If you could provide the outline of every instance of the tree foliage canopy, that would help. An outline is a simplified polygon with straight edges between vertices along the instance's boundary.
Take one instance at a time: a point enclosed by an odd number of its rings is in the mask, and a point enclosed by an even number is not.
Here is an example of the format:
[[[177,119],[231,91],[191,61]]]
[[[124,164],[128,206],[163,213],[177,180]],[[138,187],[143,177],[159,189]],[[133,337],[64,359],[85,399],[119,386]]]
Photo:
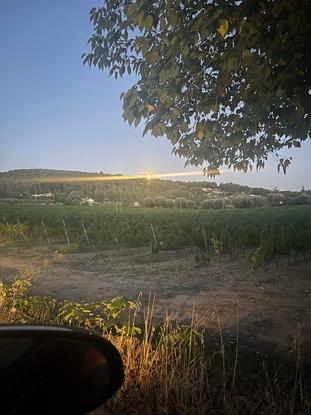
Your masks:
[[[116,77],[134,73],[137,81],[126,93],[122,94],[124,119],[130,124],[145,123],[144,134],[150,132],[155,136],[165,136],[173,143],[173,153],[186,158],[187,164],[207,166],[207,172],[224,165],[246,171],[253,167],[262,168],[270,154],[274,154],[285,172],[291,160],[283,158],[280,152],[283,148],[300,147],[302,141],[310,138],[311,96],[310,70],[311,58],[311,7],[310,0],[176,0],[107,0],[104,6],[90,10],[90,17],[94,30],[89,42],[91,49],[89,53],[82,55],[84,63],[107,71]]]

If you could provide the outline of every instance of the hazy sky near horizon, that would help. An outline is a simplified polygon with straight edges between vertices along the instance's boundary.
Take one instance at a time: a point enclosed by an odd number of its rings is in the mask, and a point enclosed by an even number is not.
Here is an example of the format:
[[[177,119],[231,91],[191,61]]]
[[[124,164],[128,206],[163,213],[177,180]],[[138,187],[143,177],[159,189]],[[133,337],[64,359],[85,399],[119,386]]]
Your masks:
[[[151,169],[158,173],[183,171],[185,161],[171,154],[171,144],[165,139],[157,139],[150,136],[142,137],[142,128],[130,127],[123,122],[120,95],[134,81],[128,78],[115,81],[104,73],[82,66],[81,54],[88,50],[87,41],[92,33],[88,15],[91,8],[103,2],[98,0],[0,0],[0,45],[2,53],[0,69],[0,171],[24,168],[47,168],[89,171],[102,171],[112,173],[135,174]],[[310,161],[311,151],[311,140],[292,153],[294,160],[286,176],[278,174],[275,160],[271,159],[263,171],[244,174],[224,171],[216,181],[223,182],[231,181],[252,186],[277,187],[281,189],[301,189],[302,185],[311,189]],[[201,169],[188,167],[186,171],[198,170],[198,176],[188,177],[187,180],[202,179]]]

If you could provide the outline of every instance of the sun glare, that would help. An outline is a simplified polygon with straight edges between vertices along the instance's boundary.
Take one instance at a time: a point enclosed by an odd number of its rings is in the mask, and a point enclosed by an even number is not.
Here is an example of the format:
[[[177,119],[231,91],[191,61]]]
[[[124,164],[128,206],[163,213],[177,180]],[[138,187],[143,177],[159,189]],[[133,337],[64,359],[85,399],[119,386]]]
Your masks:
[[[154,179],[166,179],[184,177],[198,176],[203,177],[203,170],[197,170],[195,171],[182,171],[178,172],[158,173],[154,171],[148,171],[142,172],[138,174],[128,175],[117,174],[113,175],[93,175],[68,177],[68,176],[63,177],[59,176],[42,178],[26,178],[19,180],[22,182],[26,182],[29,180],[36,182],[44,183],[55,182],[63,182],[65,183],[86,181],[84,182],[93,181],[105,181],[109,182],[114,181],[119,181],[141,179],[151,180]]]

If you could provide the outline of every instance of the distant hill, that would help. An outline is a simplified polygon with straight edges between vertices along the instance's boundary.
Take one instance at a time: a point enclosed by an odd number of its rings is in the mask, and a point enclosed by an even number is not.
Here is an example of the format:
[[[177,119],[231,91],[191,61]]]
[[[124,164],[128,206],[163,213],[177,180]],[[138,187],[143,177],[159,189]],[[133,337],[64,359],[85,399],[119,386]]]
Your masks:
[[[45,169],[15,169],[17,170],[12,170],[5,172],[0,172],[0,183],[6,181],[22,181],[34,179],[39,180],[37,179],[43,178],[41,179],[49,178],[66,177],[70,178],[73,177],[84,177],[88,176],[89,177],[116,176],[116,175],[100,172],[99,173],[93,172],[71,171],[67,170]]]
[[[46,198],[55,202],[67,203],[78,202],[86,198],[90,198],[98,202],[113,203],[118,201],[124,204],[142,203],[147,198],[158,198],[158,204],[164,198],[168,205],[177,199],[183,198],[196,205],[209,198],[222,198],[241,195],[268,197],[273,193],[269,189],[245,186],[233,183],[219,183],[208,181],[194,181],[190,182],[155,179],[136,178],[127,180],[120,174],[102,173],[46,169],[21,169],[0,173],[0,198],[31,199]],[[300,192],[282,192],[286,197],[295,198]],[[305,194],[311,194],[309,190]],[[115,179],[120,176],[120,180]],[[149,201],[152,206],[153,202]]]

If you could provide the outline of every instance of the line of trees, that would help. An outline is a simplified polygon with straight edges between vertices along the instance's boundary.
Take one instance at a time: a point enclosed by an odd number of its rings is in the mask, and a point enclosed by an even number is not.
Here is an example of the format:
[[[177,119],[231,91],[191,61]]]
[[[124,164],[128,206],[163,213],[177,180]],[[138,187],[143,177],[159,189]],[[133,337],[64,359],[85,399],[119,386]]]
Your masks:
[[[287,204],[310,204],[311,191],[306,191],[303,187],[301,192],[281,192],[277,189],[271,190],[263,188],[253,188],[233,183],[218,183],[209,181],[191,182],[174,181],[154,179],[150,180],[143,179],[123,180],[118,181],[114,180],[108,181],[100,180],[104,173],[88,174],[94,177],[94,181],[83,180],[83,177],[87,177],[88,173],[59,171],[59,176],[58,171],[40,170],[37,176],[38,170],[19,170],[6,173],[0,173],[0,199],[7,198],[26,200],[33,199],[58,203],[79,204],[88,198],[105,205],[111,205],[118,202],[125,206],[137,203],[143,206],[152,207],[162,207],[193,208],[197,207],[218,209],[225,206],[242,207]],[[81,181],[70,181],[72,177],[77,178],[81,177]]]

